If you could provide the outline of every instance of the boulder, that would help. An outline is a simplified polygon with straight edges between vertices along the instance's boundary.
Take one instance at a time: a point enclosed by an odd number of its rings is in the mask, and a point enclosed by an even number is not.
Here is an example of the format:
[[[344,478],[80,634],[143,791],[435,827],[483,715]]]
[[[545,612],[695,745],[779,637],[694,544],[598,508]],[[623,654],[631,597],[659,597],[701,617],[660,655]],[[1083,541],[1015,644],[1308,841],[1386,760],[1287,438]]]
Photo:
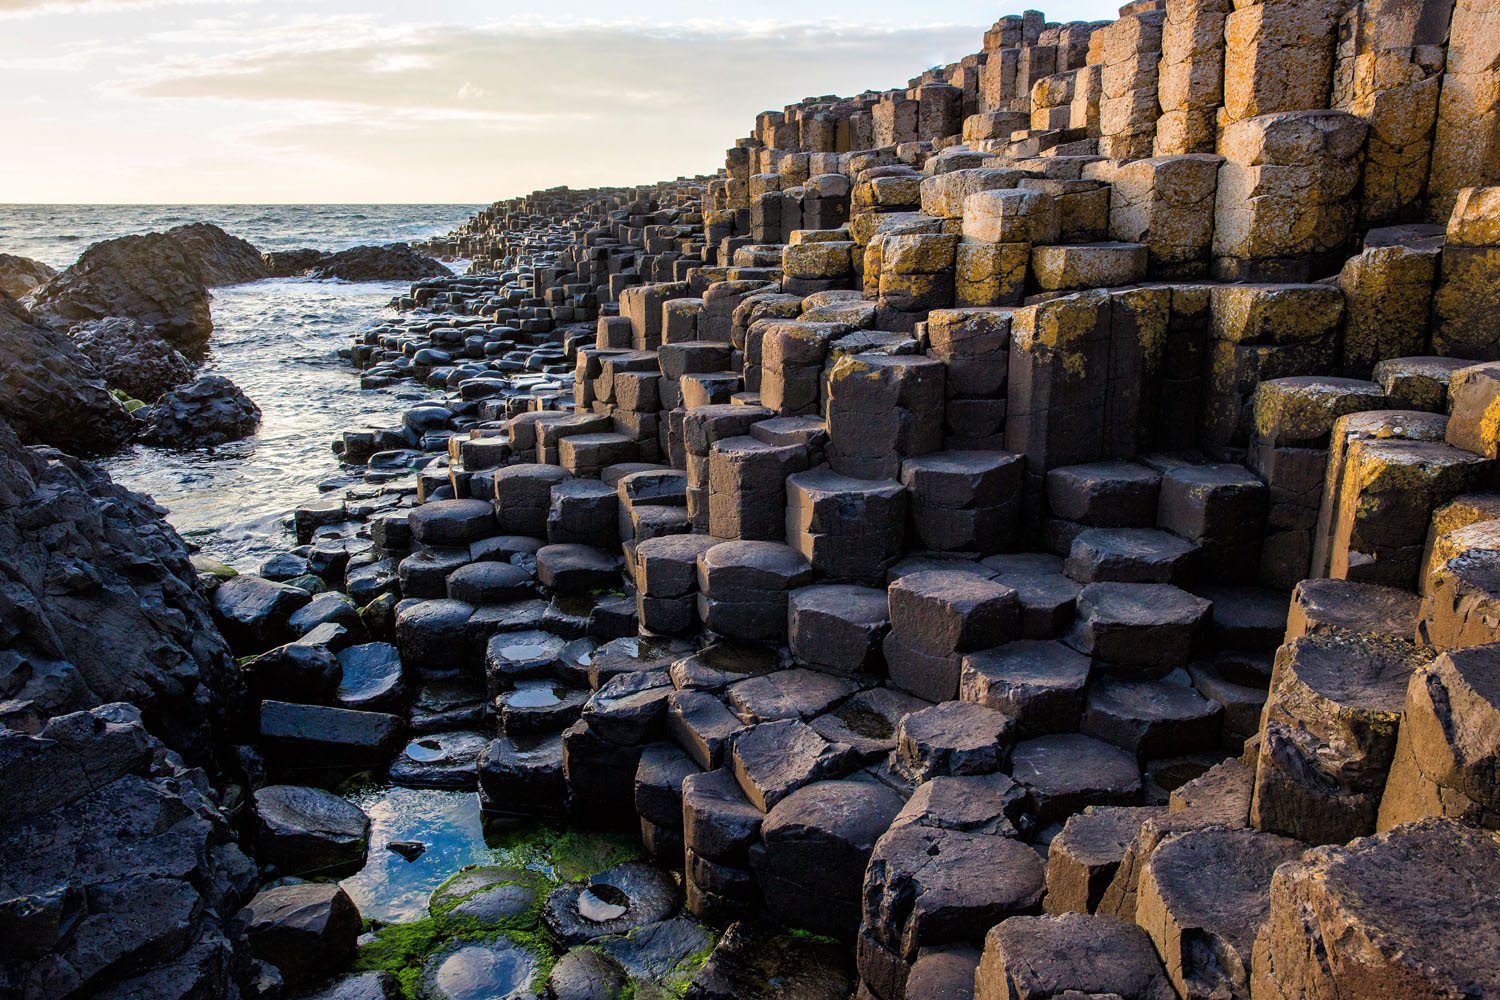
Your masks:
[[[875,844],[901,808],[901,800],[893,790],[869,780],[818,781],[792,793],[767,814],[761,826],[763,846],[751,857],[769,913],[784,924],[851,939],[860,924],[860,894],[865,868]],[[822,904],[812,909],[806,903],[815,898]]]
[[[274,699],[314,704],[326,703],[332,700],[342,680],[342,664],[335,654],[320,646],[293,643],[274,648],[245,663],[242,668],[248,691],[254,700]]]
[[[148,443],[174,449],[210,448],[253,435],[258,430],[261,420],[261,409],[240,389],[224,376],[208,375],[166,393],[153,405],[138,412],[137,416],[144,421],[142,437]]]
[[[146,733],[134,707],[113,703],[90,711],[55,717],[35,736],[0,727],[0,869],[5,873],[0,893],[4,927],[0,949],[0,993],[50,998],[76,997],[250,996],[251,969],[236,941],[233,917],[256,890],[255,868],[242,854],[202,772],[189,768]]]
[[[13,705],[26,705],[44,717],[127,699],[141,710],[156,735],[195,764],[213,766],[215,725],[238,712],[239,680],[228,648],[214,625],[209,600],[201,588],[185,544],[148,500],[117,486],[94,466],[54,453],[26,451],[0,421],[0,582],[0,688]]]
[[[1500,924],[1495,909],[1500,887],[1500,836],[1445,820],[1429,819],[1342,846],[1321,847],[1278,869],[1270,885],[1269,918],[1255,942],[1253,995],[1259,1000],[1350,997],[1384,1000],[1434,1000],[1438,998],[1490,996],[1500,990]]]
[[[0,419],[10,422],[19,438],[26,443],[47,444],[74,454],[92,454],[113,451],[128,442],[137,431],[124,406],[112,396],[93,364],[65,335],[31,323],[25,313],[9,298],[0,294]]]
[[[243,652],[259,652],[282,644],[294,638],[290,622],[292,615],[310,602],[311,596],[304,590],[244,573],[224,581],[214,592],[212,600],[215,619],[234,648]]]
[[[427,278],[451,276],[452,272],[440,262],[417,253],[405,244],[393,244],[385,246],[363,246],[325,256],[307,272],[309,277],[320,280],[333,279],[357,282],[376,281],[416,281]]]
[[[262,862],[274,866],[279,875],[340,872],[360,868],[365,860],[369,842],[370,820],[359,808],[340,796],[317,788],[291,785],[270,785],[256,790],[254,797],[257,854]]]
[[[1046,998],[1082,995],[1108,996],[1128,1000],[1174,1000],[1176,994],[1146,934],[1135,926],[1110,916],[1069,913],[1058,916],[1014,916],[989,930],[975,981],[975,1000],[1042,1000]]]
[[[1166,809],[1159,807],[1118,806],[1092,808],[1068,818],[1061,831],[1048,846],[1046,911],[1054,915],[1067,912],[1094,913],[1121,864],[1130,845],[1147,819],[1164,814]]]
[[[913,962],[923,945],[979,941],[991,927],[1010,916],[1039,913],[1044,887],[1044,864],[1034,849],[1013,838],[914,824],[897,824],[877,841],[865,874],[863,893],[864,922],[884,947],[898,953],[905,962]]]
[[[215,225],[204,223],[194,223],[172,228],[165,235],[175,243],[195,266],[200,280],[210,288],[259,280],[272,276],[261,253],[247,241],[234,237]]]
[[[1191,997],[1229,996],[1246,997],[1250,991],[1251,952],[1256,931],[1264,923],[1269,909],[1268,892],[1274,871],[1284,862],[1296,861],[1306,846],[1299,841],[1246,829],[1213,828],[1180,834],[1165,840],[1151,856],[1139,879],[1136,923],[1150,935],[1180,996]]]
[[[56,269],[42,262],[10,254],[0,254],[0,291],[14,299],[19,300],[57,275]]]
[[[189,250],[170,234],[153,233],[100,242],[89,247],[75,264],[28,296],[27,304],[38,321],[60,331],[85,321],[117,316],[138,320],[190,357],[202,356],[212,332],[209,295],[202,266]]]
[[[282,278],[303,276],[329,256],[328,251],[306,248],[285,251],[268,251],[260,255],[270,277]]]
[[[336,883],[299,883],[272,887],[259,892],[246,907],[242,915],[252,952],[257,958],[275,967],[289,987],[298,988],[314,984],[353,959],[361,929],[360,913],[351,899]]]

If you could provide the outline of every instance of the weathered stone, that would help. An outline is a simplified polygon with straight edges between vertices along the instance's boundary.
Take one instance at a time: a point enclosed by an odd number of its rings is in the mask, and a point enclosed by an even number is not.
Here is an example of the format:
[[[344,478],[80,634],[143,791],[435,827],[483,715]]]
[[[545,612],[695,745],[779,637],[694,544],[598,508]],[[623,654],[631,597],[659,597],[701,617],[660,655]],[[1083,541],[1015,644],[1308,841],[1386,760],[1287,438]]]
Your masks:
[[[816,932],[852,939],[860,921],[860,891],[867,863],[876,842],[900,809],[901,800],[892,790],[867,780],[817,781],[791,794],[767,814],[761,828],[763,847],[752,859],[769,914],[783,922],[801,924]],[[809,910],[805,902],[812,897],[823,901],[816,910]]]
[[[1117,747],[1081,734],[1066,734],[1041,737],[1019,743],[1012,753],[1012,776],[1029,788],[1038,819],[1043,823],[1058,821],[1091,805],[1133,805],[1139,802],[1142,787],[1140,773],[1133,756]]]
[[[1082,714],[1085,685],[1089,675],[1091,660],[1059,642],[1030,640],[1011,642],[991,650],[966,655],[963,660],[959,694],[962,699],[995,709],[1015,719],[1020,733],[1028,737],[1074,730]]]
[[[898,724],[896,745],[892,760],[893,767],[917,783],[938,776],[958,776],[986,774],[1004,770],[1015,738],[1015,723],[1009,716],[980,704],[953,701],[907,714]]]
[[[1373,831],[1379,798],[1395,749],[1397,724],[1412,671],[1428,658],[1407,643],[1371,638],[1330,635],[1299,638],[1280,649],[1264,719],[1251,816],[1256,828],[1292,836],[1310,843],[1341,843]]]
[[[1129,846],[1146,820],[1166,812],[1162,807],[1108,806],[1088,809],[1068,818],[1061,831],[1048,845],[1045,908],[1048,913],[1058,915],[1068,912],[1094,913],[1114,876]]]
[[[1171,1000],[1176,994],[1147,936],[1141,929],[1110,916],[1069,913],[1058,916],[1012,917],[989,930],[975,981],[975,1000],[1008,1000],[1013,997],[1036,998],[1070,996],[1069,990],[1092,996],[1116,996],[1124,1000]]]
[[[1135,920],[1151,937],[1180,996],[1250,995],[1251,953],[1256,934],[1269,913],[1268,889],[1278,865],[1298,859],[1305,846],[1298,841],[1250,830],[1207,829],[1167,838],[1153,854],[1141,875]]]
[[[1442,820],[1426,820],[1344,846],[1321,847],[1278,869],[1270,885],[1270,917],[1256,940],[1252,990],[1257,998],[1361,996],[1375,998],[1421,998],[1484,994],[1498,988],[1500,973],[1495,967],[1493,903],[1500,844],[1493,833]]]

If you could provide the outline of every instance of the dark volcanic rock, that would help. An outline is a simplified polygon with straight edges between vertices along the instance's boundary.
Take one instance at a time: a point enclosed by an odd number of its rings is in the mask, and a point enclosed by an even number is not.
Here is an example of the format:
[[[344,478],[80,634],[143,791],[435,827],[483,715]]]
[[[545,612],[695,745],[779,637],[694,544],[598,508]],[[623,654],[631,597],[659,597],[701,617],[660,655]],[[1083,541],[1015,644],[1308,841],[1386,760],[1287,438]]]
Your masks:
[[[113,317],[107,319],[86,321],[68,330],[68,336],[110,387],[119,389],[133,398],[150,403],[172,388],[192,381],[194,370],[192,363],[165,340],[136,320]]]
[[[329,256],[328,252],[308,248],[286,251],[272,251],[263,253],[261,257],[271,277],[297,277],[305,274]]]
[[[0,689],[12,705],[25,706],[44,717],[126,699],[141,709],[149,729],[196,764],[209,762],[212,720],[233,715],[239,682],[229,651],[215,627],[185,545],[149,501],[118,486],[91,465],[53,453],[23,450],[0,422]]]
[[[226,377],[209,375],[165,394],[153,405],[138,412],[146,424],[142,436],[147,443],[178,449],[212,447],[253,435],[260,425],[261,411],[255,403]]]
[[[205,223],[195,223],[172,228],[164,235],[174,241],[196,268],[200,279],[209,288],[260,280],[271,276],[270,271],[260,252],[248,242],[233,236],[216,226]]]
[[[275,865],[279,875],[285,875],[358,869],[364,862],[369,842],[370,820],[358,807],[337,795],[318,788],[290,785],[273,785],[258,789],[253,795],[256,818],[256,850],[262,862]]]
[[[214,613],[225,634],[236,649],[246,652],[259,652],[294,639],[289,621],[294,613],[309,603],[310,595],[298,588],[250,575],[239,575],[223,582],[213,594]]]
[[[678,898],[676,887],[667,873],[653,866],[637,862],[626,862],[591,878],[587,884],[570,884],[555,889],[548,897],[542,915],[549,932],[562,944],[576,945],[607,935],[624,933],[632,928],[665,919],[676,909]]]
[[[101,242],[88,248],[76,263],[28,297],[27,302],[38,321],[62,330],[84,321],[119,316],[139,320],[190,356],[203,353],[212,331],[209,296],[201,265],[173,235],[156,233]]]
[[[416,281],[424,278],[450,276],[452,272],[438,261],[419,254],[404,244],[392,244],[387,246],[364,246],[329,255],[310,270],[309,276],[316,279],[339,279],[349,281]]]
[[[686,996],[695,1000],[741,1000],[745,998],[782,997],[792,1000],[845,1000],[855,988],[856,979],[848,951],[839,945],[817,941],[806,936],[791,936],[764,925],[737,922],[730,926],[699,973],[688,986]]]
[[[354,957],[361,924],[359,910],[338,884],[302,883],[272,887],[262,891],[248,904],[243,915],[252,949],[256,957],[277,968],[288,986],[296,988],[313,984],[340,968]]]
[[[136,426],[123,406],[110,394],[98,372],[66,335],[30,324],[17,303],[0,293],[0,418],[9,421],[23,442],[48,444],[75,454],[90,454],[111,451],[123,445],[135,434]]]
[[[0,872],[0,995],[45,998],[82,997],[246,997],[251,970],[230,920],[255,890],[255,869],[235,845],[202,772],[185,768],[180,759],[147,735],[131,706],[116,704],[52,719],[36,737],[0,728]]]
[[[19,299],[53,278],[58,272],[47,264],[31,259],[9,254],[0,254],[0,291],[13,298]]]

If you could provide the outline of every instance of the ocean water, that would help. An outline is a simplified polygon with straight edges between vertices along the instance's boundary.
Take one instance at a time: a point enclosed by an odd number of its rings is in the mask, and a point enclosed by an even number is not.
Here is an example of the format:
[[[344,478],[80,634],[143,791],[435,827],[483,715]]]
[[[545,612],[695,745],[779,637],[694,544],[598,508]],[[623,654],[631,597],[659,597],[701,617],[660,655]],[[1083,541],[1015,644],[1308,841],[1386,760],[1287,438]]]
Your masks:
[[[336,251],[359,245],[417,240],[451,231],[482,206],[437,204],[382,205],[0,205],[0,252],[36,259],[60,269],[72,264],[91,243],[198,222],[212,223],[266,251],[308,247]]]
[[[101,463],[119,482],[155,498],[181,533],[205,552],[244,571],[254,571],[264,559],[295,544],[284,522],[287,512],[340,484],[340,466],[329,445],[342,430],[394,425],[421,392],[413,389],[361,390],[356,372],[336,355],[355,333],[378,321],[405,284],[273,279],[212,290],[214,331],[203,374],[223,374],[242,388],[261,408],[264,420],[257,436],[213,450],[180,452],[137,445]],[[0,206],[0,250],[66,267],[92,242],[199,221],[213,222],[264,250],[307,246],[333,250],[359,245],[418,239],[447,232],[470,216],[477,206],[433,205],[302,206]]]

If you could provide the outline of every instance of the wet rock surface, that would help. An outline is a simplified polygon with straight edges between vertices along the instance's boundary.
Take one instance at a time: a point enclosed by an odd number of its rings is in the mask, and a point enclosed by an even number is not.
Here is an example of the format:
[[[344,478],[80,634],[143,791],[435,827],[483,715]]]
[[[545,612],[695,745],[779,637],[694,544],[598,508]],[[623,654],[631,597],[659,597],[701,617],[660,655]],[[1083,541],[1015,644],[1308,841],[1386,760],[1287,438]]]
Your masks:
[[[29,951],[0,970],[25,995],[350,995],[1063,998],[1480,996],[1494,991],[1495,665],[1500,599],[1494,501],[1497,230],[1493,129],[1487,12],[1168,3],[1129,4],[1112,23],[1050,23],[1035,11],[998,20],[974,56],[859,98],[816,97],[760,116],[717,174],[629,188],[551,189],[490,206],[422,251],[472,263],[462,276],[406,247],[263,257],[207,228],[104,244],[27,299],[48,329],[119,317],[144,325],[112,379],[204,349],[209,285],[307,269],[345,281],[403,273],[412,283],[342,351],[366,389],[387,390],[407,408],[333,442],[342,468],[288,519],[296,544],[243,576],[182,546],[147,507],[68,459],[4,446],[0,584],[0,745],[17,747],[15,826],[54,824],[5,842],[28,881],[0,913]],[[8,414],[28,439],[104,448],[112,438],[98,369],[6,298]],[[194,874],[144,884],[82,866],[83,892],[41,878],[102,822],[105,857],[135,834],[132,811],[70,812],[131,780],[187,802],[199,789],[207,832],[141,854]],[[116,719],[115,699],[138,702],[145,729],[214,769],[214,791]],[[50,738],[88,709],[111,714],[89,741]],[[297,880],[328,867],[359,867],[339,883]],[[259,866],[232,854],[231,827]]]
[[[33,324],[29,316],[9,298],[0,298],[0,417],[8,421],[7,436],[15,435],[28,444],[47,444],[75,454],[88,455],[112,451],[127,443],[137,431],[124,406],[111,396],[101,374],[65,334]]]
[[[255,434],[261,422],[261,409],[240,389],[224,377],[209,375],[165,393],[155,403],[139,412],[137,417],[143,421],[142,438],[149,443],[164,447],[181,449],[217,446]]]
[[[85,321],[121,317],[139,321],[190,357],[202,355],[212,331],[207,278],[216,268],[205,269],[194,248],[178,240],[174,233],[131,236],[92,245],[76,263],[27,297],[28,305],[39,321],[61,330]],[[265,273],[256,254],[255,264]]]
[[[403,244],[393,244],[388,246],[365,246],[324,256],[306,270],[308,276],[317,279],[336,279],[350,281],[415,281],[426,278],[447,276],[451,272],[439,262],[419,254]]]
[[[108,386],[149,404],[171,389],[192,381],[194,370],[192,363],[179,351],[153,331],[136,320],[112,317],[80,323],[69,330],[68,335]]]
[[[206,778],[147,734],[139,714],[128,705],[109,704],[84,712],[55,716],[36,736],[8,729],[0,731],[0,755],[4,768],[3,866],[7,948],[0,962],[0,979],[15,993],[52,997],[179,991],[226,995],[248,988],[251,971],[233,919],[256,890],[255,868],[238,848]]]

